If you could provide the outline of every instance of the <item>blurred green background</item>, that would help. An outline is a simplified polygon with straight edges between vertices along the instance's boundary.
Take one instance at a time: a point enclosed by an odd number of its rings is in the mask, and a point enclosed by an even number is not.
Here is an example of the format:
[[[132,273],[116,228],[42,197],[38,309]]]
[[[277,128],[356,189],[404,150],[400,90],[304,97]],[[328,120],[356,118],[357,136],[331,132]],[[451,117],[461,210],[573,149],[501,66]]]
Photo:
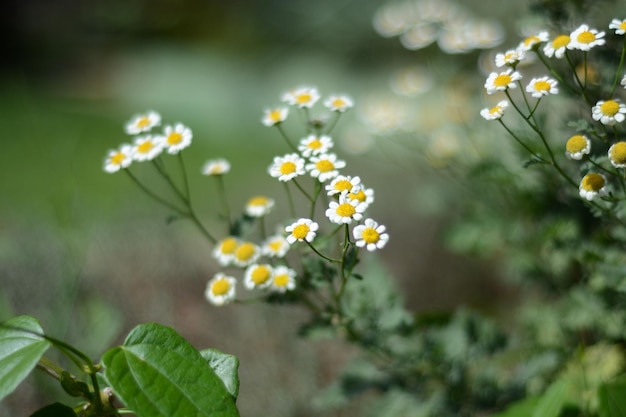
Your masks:
[[[295,336],[306,314],[296,308],[259,305],[216,308],[203,301],[204,286],[216,269],[209,246],[188,223],[165,224],[168,212],[145,197],[122,175],[108,175],[101,168],[106,151],[128,140],[122,128],[132,115],[152,108],[162,114],[164,123],[182,122],[194,130],[193,146],[184,152],[200,212],[215,222],[214,183],[198,174],[205,159],[225,157],[234,165],[227,179],[232,208],[240,207],[251,195],[261,193],[282,199],[282,188],[265,173],[272,157],[286,152],[278,132],[260,125],[263,107],[278,104],[282,91],[303,84],[317,86],[323,94],[346,92],[359,103],[372,94],[389,94],[389,77],[397,68],[418,63],[435,75],[475,82],[480,90],[483,81],[476,68],[477,53],[443,58],[436,47],[417,52],[405,50],[396,39],[384,39],[372,28],[372,18],[384,0],[256,1],[144,0],[79,1],[4,0],[0,26],[3,62],[0,68],[0,123],[3,144],[0,154],[0,320],[19,314],[36,315],[50,335],[66,339],[97,358],[112,343],[119,343],[126,332],[140,322],[155,321],[173,326],[199,348],[213,347],[241,357],[240,409],[243,416],[319,416],[311,406],[312,397],[336,376],[339,368],[354,352],[337,341],[305,341]],[[377,198],[369,214],[388,227],[392,240],[379,257],[404,292],[407,304],[416,309],[443,308],[465,303],[481,305],[502,289],[493,284],[490,265],[447,252],[438,240],[446,212],[427,218],[416,210],[438,196],[422,193],[420,186],[446,187],[446,181],[431,174],[423,157],[406,158],[406,149],[384,139],[362,154],[337,149],[353,174],[375,189]],[[55,391],[36,375],[0,404],[0,415],[25,415],[56,398]],[[507,5],[506,16],[493,16],[495,0],[462,3],[476,15],[497,18],[517,37],[505,19],[514,17]],[[356,110],[343,119],[335,134],[343,135],[359,123]],[[358,415],[368,396],[359,404],[347,405],[332,415]],[[428,100],[442,100],[443,90],[436,90]],[[465,109],[475,115],[480,107]]]

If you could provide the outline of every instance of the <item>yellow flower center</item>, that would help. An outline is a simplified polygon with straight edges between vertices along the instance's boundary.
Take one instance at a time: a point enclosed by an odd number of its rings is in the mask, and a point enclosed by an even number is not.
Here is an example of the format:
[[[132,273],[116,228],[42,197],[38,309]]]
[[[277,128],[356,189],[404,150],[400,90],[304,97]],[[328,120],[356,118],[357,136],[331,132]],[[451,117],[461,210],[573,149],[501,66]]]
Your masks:
[[[346,103],[343,99],[339,98],[335,98],[332,102],[332,106],[337,108],[344,107]]]
[[[590,173],[585,176],[581,182],[581,186],[584,190],[597,192],[604,187],[605,183],[604,178],[600,174],[596,173]]]
[[[610,156],[611,160],[617,164],[626,164],[626,142],[616,142],[611,148]]]
[[[549,91],[551,87],[551,85],[549,82],[541,80],[535,82],[534,86],[536,91],[540,92]]]
[[[285,287],[288,285],[289,281],[289,275],[287,274],[281,274],[274,277],[274,285],[278,287]]]
[[[344,204],[340,204],[336,209],[336,212],[339,216],[344,217],[352,217],[356,212],[356,210],[354,206],[348,203],[342,203]]]
[[[224,239],[221,244],[221,252],[224,254],[233,254],[235,251],[237,247],[238,243],[236,239],[232,237],[231,237]]]
[[[238,260],[243,261],[245,261],[251,258],[256,252],[256,248],[254,244],[249,242],[245,242],[240,245],[237,248],[235,252],[235,256]]]
[[[365,242],[369,244],[378,242],[380,237],[379,233],[373,228],[367,228],[363,231],[362,238]]]
[[[581,135],[574,135],[567,141],[566,146],[566,150],[570,153],[574,154],[580,152],[586,148],[588,143],[587,139]]]
[[[169,145],[175,145],[179,144],[182,140],[183,138],[181,134],[177,132],[173,132],[168,136],[167,141]]]
[[[126,155],[122,152],[116,152],[111,158],[111,163],[115,165],[121,165],[124,161],[126,157]]]
[[[334,165],[331,161],[327,160],[320,160],[320,161],[316,163],[316,168],[322,173],[330,172],[334,169]]]
[[[319,139],[315,139],[308,143],[308,148],[313,149],[317,149],[321,148],[322,144],[320,140]]]
[[[269,119],[273,121],[273,122],[277,122],[281,121],[282,117],[282,114],[280,110],[278,109],[274,110],[272,110],[269,114]]]
[[[137,151],[141,153],[148,153],[151,149],[155,148],[154,147],[153,143],[149,140],[146,140],[137,147]]]
[[[304,93],[299,95],[296,97],[296,103],[299,104],[305,104],[311,101],[312,98],[310,94],[308,93]]]
[[[216,296],[222,296],[226,294],[227,294],[231,287],[231,285],[228,280],[224,278],[220,278],[212,284],[211,288],[211,292]]]
[[[270,242],[268,245],[270,249],[274,252],[279,252],[283,245],[283,242],[280,240],[277,240]]]
[[[346,179],[342,179],[342,180],[337,181],[334,186],[335,190],[342,192],[343,191],[348,191],[352,189],[352,185],[350,181]]]
[[[214,175],[215,174],[219,174],[223,172],[224,168],[221,164],[216,164],[212,166],[211,166],[209,170],[209,173]]]
[[[251,274],[251,278],[254,283],[258,285],[265,283],[270,277],[271,275],[271,271],[267,266],[263,265],[260,265],[254,269]]]
[[[559,35],[553,40],[552,45],[554,49],[558,49],[567,46],[570,42],[571,39],[569,35]]]
[[[620,23],[619,28],[621,30],[625,30],[626,32],[626,21],[622,21],[624,22]]]
[[[268,198],[263,196],[257,196],[252,198],[251,198],[248,203],[249,205],[254,206],[266,206],[268,203]]]
[[[496,77],[494,81],[494,85],[497,87],[507,87],[512,81],[512,77],[508,74],[501,74]]]
[[[491,114],[499,114],[502,110],[503,109],[499,106],[497,105],[493,107],[489,110],[490,115]]]
[[[305,239],[310,230],[310,227],[306,224],[299,224],[294,227],[292,234],[296,239]]]
[[[281,165],[280,169],[280,173],[284,175],[293,174],[296,170],[296,164],[292,162],[288,161],[286,161]]]
[[[619,103],[613,100],[606,100],[600,107],[600,111],[605,115],[610,116],[614,116],[619,110]]]
[[[148,117],[142,117],[137,120],[136,125],[139,128],[144,128],[150,125],[150,121]]]
[[[366,195],[364,191],[362,190],[360,190],[356,193],[349,193],[348,196],[351,200],[357,200],[360,202],[365,202],[366,200]]]
[[[588,31],[583,31],[585,32],[581,32],[577,37],[577,40],[581,43],[588,44],[596,40],[596,37],[592,32]]]
[[[539,37],[533,35],[525,39],[523,43],[524,43],[525,46],[530,46],[535,44],[536,43],[540,42],[540,41]]]

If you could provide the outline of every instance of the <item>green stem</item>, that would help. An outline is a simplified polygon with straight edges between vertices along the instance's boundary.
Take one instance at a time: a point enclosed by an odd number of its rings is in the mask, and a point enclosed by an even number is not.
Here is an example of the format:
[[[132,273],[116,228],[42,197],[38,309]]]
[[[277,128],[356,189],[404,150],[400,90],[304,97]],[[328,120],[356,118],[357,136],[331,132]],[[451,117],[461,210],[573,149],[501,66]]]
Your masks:
[[[178,157],[178,158],[181,169],[184,187],[185,195],[188,201],[189,199],[190,201],[190,191],[189,186],[188,179],[183,158],[182,153],[182,151],[177,153]]]
[[[181,200],[185,205],[189,206],[189,201],[187,197],[183,194],[166,171],[164,165],[160,163],[153,159],[153,163],[157,171],[165,180],[173,191]]]
[[[292,218],[296,218],[296,213],[295,206],[292,195],[287,182],[283,182],[284,186],[287,196],[289,204],[291,214]]]
[[[509,129],[509,127],[501,120],[503,119],[498,119],[499,122],[510,135],[528,152],[536,159],[540,162],[544,163],[548,163],[548,162],[535,152],[519,138],[517,136],[513,131]]]
[[[309,200],[313,205],[315,201],[297,181],[295,178],[292,181],[308,200]]]
[[[316,180],[315,185],[315,190],[313,200],[311,201],[310,214],[309,218],[314,218],[316,204],[318,199],[319,193],[321,192],[322,188],[322,183]]]
[[[223,216],[226,220],[228,224],[229,230],[232,230],[232,226],[231,215],[230,209],[227,197],[226,189],[224,180],[223,175],[218,175],[214,177],[216,178],[219,197],[221,201],[224,212],[223,211]]]
[[[276,127],[287,144],[293,152],[297,153],[299,152],[296,146],[294,145],[293,144],[284,131],[281,126],[281,124],[275,124]]]
[[[614,93],[621,75],[622,75],[622,71],[626,54],[626,37],[624,37],[624,45],[623,43],[620,59],[613,84],[611,89],[610,96],[611,97],[612,97]]]
[[[329,125],[329,126],[326,132],[327,135],[330,135],[331,131],[335,128],[340,118],[342,113],[337,111],[333,119]]]
[[[334,259],[327,256],[318,251],[311,243],[305,240],[304,241],[317,255],[326,260],[330,262],[337,263],[343,263],[343,259]]]
[[[146,194],[151,198],[160,203],[173,210],[182,216],[187,216],[188,214],[173,204],[162,198],[153,192],[149,189],[142,183],[139,180],[129,169],[124,169],[124,170],[133,182]]]

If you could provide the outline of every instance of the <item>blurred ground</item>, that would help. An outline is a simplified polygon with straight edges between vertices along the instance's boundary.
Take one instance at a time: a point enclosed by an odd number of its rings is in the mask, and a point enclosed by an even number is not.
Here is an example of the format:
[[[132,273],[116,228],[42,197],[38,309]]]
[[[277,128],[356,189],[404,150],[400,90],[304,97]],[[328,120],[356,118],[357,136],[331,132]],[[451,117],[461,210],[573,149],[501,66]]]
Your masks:
[[[0,126],[3,132],[0,156],[0,320],[19,313],[39,316],[46,331],[87,350],[95,358],[138,323],[152,320],[173,326],[199,348],[212,347],[237,355],[241,361],[240,407],[242,416],[319,416],[311,407],[311,398],[330,383],[354,352],[337,341],[307,341],[294,337],[307,314],[297,308],[256,305],[217,309],[204,302],[202,292],[215,267],[208,246],[188,224],[165,224],[167,213],[137,192],[125,177],[103,173],[101,164],[107,150],[124,141],[123,125],[135,112],[157,109],[167,121],[181,121],[194,129],[194,145],[186,154],[189,170],[196,173],[207,158],[227,157],[234,166],[228,180],[234,208],[254,193],[283,191],[264,173],[273,156],[285,152],[279,136],[259,123],[263,107],[277,103],[281,92],[298,84],[315,84],[323,93],[346,92],[358,99],[373,90],[387,89],[388,68],[414,59],[396,43],[381,38],[371,29],[371,17],[382,0],[230,2],[149,0],[101,2],[4,1],[1,27],[4,61],[0,70]],[[502,291],[491,281],[490,267],[472,259],[452,255],[440,246],[439,235],[446,218],[422,218],[411,204],[416,185],[425,179],[419,166],[401,166],[377,151],[362,155],[345,155],[349,167],[377,192],[371,215],[388,226],[392,240],[380,257],[398,281],[411,309],[436,309],[463,303],[482,305]],[[0,415],[24,416],[55,398],[40,377],[33,377],[0,405]],[[198,175],[190,185],[199,192],[199,205],[206,214],[216,207],[213,184]],[[358,415],[367,403],[363,402],[344,407],[332,415]]]

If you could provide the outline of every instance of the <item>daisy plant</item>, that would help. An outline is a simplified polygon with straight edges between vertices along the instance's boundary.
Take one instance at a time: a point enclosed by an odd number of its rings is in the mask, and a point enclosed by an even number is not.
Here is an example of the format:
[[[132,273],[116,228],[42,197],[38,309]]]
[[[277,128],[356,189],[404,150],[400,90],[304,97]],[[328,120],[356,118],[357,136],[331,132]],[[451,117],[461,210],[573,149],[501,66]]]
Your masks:
[[[230,161],[220,157],[211,158],[200,167],[199,172],[215,181],[222,211],[216,216],[225,226],[208,228],[206,219],[201,219],[194,208],[184,158],[185,150],[192,145],[193,134],[191,128],[180,122],[162,124],[161,115],[152,110],[132,117],[124,129],[133,139],[109,152],[105,158],[104,169],[108,173],[124,172],[142,191],[172,212],[174,218],[189,219],[209,241],[213,262],[218,270],[206,284],[205,299],[217,307],[236,302],[288,300],[302,303],[317,315],[330,312],[339,318],[345,313],[342,301],[348,281],[361,278],[354,270],[358,262],[360,249],[370,252],[384,248],[389,238],[385,226],[366,216],[365,212],[374,201],[374,191],[363,184],[362,177],[345,173],[346,163],[333,149],[332,132],[341,117],[355,105],[353,99],[346,94],[333,94],[323,98],[316,87],[304,86],[292,89],[282,94],[283,106],[267,107],[261,118],[262,125],[277,130],[286,145],[286,153],[276,156],[269,162],[267,172],[286,191],[283,203],[270,193],[252,195],[236,217],[229,203],[226,178],[231,169]],[[144,172],[138,176],[140,165],[147,167],[167,190],[159,189]],[[281,212],[288,217],[274,224],[274,233],[268,233],[266,221]],[[296,135],[286,132],[294,114],[299,114],[300,130]],[[319,102],[326,114],[321,117],[312,117],[312,112]],[[326,273],[322,284],[316,271],[323,266]]]

